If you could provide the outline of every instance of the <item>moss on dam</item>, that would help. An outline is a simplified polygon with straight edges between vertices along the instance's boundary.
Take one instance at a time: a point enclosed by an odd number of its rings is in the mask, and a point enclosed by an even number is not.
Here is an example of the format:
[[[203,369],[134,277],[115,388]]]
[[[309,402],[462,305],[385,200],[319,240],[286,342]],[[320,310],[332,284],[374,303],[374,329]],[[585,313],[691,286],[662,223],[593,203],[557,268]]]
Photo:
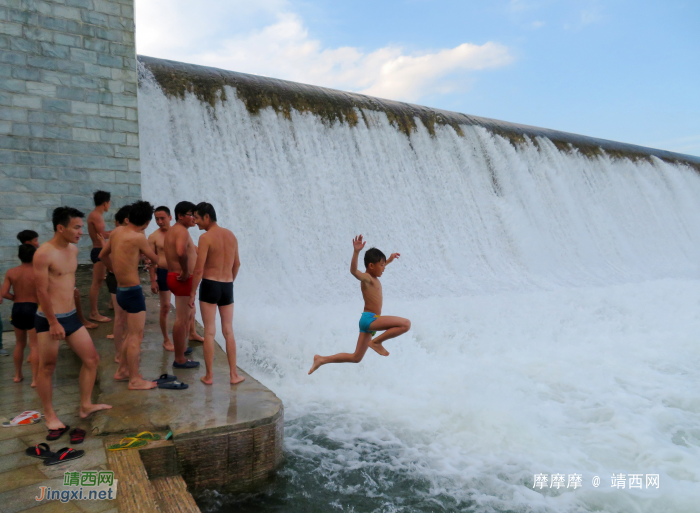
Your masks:
[[[262,109],[271,108],[289,120],[293,109],[301,113],[312,113],[328,124],[343,123],[354,126],[361,122],[370,125],[365,113],[369,111],[383,112],[393,126],[408,136],[417,129],[417,119],[434,136],[436,125],[452,127],[458,135],[463,136],[462,126],[480,126],[508,140],[515,146],[526,144],[528,140],[537,145],[537,137],[543,137],[552,141],[560,151],[569,152],[577,151],[591,159],[605,155],[611,158],[627,158],[633,160],[650,160],[653,156],[670,163],[683,163],[700,171],[700,157],[693,156],[547,129],[517,124],[362,95],[282,80],[143,56],[138,56],[139,62],[150,72],[166,95],[183,99],[187,93],[193,94],[201,101],[210,105],[215,112],[217,103],[229,101],[225,86],[235,88],[237,95],[251,114],[258,114]]]

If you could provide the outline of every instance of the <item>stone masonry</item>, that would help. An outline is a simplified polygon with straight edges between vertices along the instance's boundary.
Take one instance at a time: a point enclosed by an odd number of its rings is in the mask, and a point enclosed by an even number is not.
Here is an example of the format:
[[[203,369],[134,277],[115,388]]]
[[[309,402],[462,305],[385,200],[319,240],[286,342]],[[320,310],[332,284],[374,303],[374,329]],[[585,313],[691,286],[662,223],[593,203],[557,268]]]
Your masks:
[[[134,29],[134,0],[0,0],[0,280],[8,268],[18,264],[16,234],[25,228],[38,231],[42,242],[52,235],[51,212],[56,206],[69,205],[88,212],[93,208],[92,193],[99,188],[112,192],[112,210],[141,198],[137,106],[137,80]],[[86,234],[81,243],[80,262],[88,262],[89,239]],[[7,305],[1,305],[5,327],[9,327]]]

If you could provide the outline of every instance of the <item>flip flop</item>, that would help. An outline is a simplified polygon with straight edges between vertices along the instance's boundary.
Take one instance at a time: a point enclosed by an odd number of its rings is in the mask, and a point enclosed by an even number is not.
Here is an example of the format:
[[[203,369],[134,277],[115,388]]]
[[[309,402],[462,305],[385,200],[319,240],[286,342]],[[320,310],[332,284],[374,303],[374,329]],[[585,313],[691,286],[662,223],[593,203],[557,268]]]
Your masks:
[[[195,348],[189,347],[185,350],[184,354],[187,355],[191,355]]]
[[[46,440],[49,441],[53,441],[59,439],[62,435],[70,430],[70,426],[66,425],[64,428],[60,429],[50,429],[49,431],[49,435],[47,435]]]
[[[41,419],[42,415],[40,412],[29,410],[31,411],[25,411],[15,417],[9,421],[3,422],[3,427],[12,427],[26,425],[30,425],[38,423]]]
[[[177,376],[171,375],[164,373],[158,378],[154,380],[151,380],[159,384],[162,383],[166,383],[170,382],[175,381],[177,380]]]
[[[196,361],[193,361],[188,359],[185,363],[181,364],[175,361],[173,363],[173,367],[176,368],[185,369],[189,369],[196,368],[200,366],[200,362]]]
[[[188,388],[188,384],[183,383],[178,381],[172,381],[174,382],[162,383],[158,384],[158,388],[165,389],[179,390],[183,390]]]
[[[28,456],[40,459],[47,459],[52,458],[55,454],[50,449],[49,445],[45,443],[40,443],[33,447],[26,448],[25,454]]]
[[[132,449],[142,447],[148,444],[148,440],[139,439],[131,437],[124,437],[119,443],[108,446],[108,450],[113,451]]]
[[[160,440],[161,436],[157,434],[154,434],[148,431],[146,431],[136,434],[128,434],[124,436],[128,438],[133,438],[141,440]]]
[[[70,443],[73,444],[78,444],[83,443],[84,440],[86,435],[86,431],[82,429],[78,428],[76,428],[70,432]]]
[[[44,461],[44,465],[47,466],[55,465],[83,457],[86,451],[82,450],[76,450],[71,448],[65,447],[56,452],[52,457]]]

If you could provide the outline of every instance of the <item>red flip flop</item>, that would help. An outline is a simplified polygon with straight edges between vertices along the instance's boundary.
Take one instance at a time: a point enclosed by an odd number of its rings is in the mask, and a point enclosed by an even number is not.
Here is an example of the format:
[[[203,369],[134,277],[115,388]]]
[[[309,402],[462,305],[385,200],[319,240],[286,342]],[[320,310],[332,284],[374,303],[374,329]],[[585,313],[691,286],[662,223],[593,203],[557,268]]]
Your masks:
[[[70,427],[71,426],[67,425],[63,428],[59,429],[50,429],[49,431],[49,435],[47,435],[46,440],[49,441],[53,441],[59,439],[62,435],[70,430]]]
[[[78,444],[83,443],[84,440],[86,435],[86,431],[82,429],[78,428],[74,428],[69,434],[70,434],[70,443],[73,444]]]

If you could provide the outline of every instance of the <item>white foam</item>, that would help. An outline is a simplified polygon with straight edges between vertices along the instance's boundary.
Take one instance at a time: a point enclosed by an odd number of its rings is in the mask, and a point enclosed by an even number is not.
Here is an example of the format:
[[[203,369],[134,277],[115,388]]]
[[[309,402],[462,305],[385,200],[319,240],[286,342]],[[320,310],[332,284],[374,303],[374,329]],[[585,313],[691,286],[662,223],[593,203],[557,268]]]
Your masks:
[[[240,240],[242,267],[236,285],[236,328],[240,365],[275,391],[285,403],[287,451],[317,458],[331,481],[342,469],[381,466],[432,481],[431,493],[473,500],[484,510],[694,512],[700,499],[700,381],[697,336],[700,326],[700,205],[700,180],[695,170],[662,162],[595,159],[561,153],[545,138],[516,150],[509,142],[480,128],[464,127],[465,138],[441,126],[434,138],[420,125],[410,139],[392,127],[383,113],[364,112],[372,127],[324,124],[314,116],[293,112],[290,122],[269,109],[251,117],[232,89],[226,91],[230,101],[213,111],[188,94],[186,100],[167,99],[152,84],[142,83],[138,95],[144,199],[173,206],[182,199],[213,202],[223,225],[232,228]],[[354,350],[362,303],[357,281],[348,273],[353,236],[360,233],[385,252],[401,251],[401,260],[389,266],[384,278],[385,313],[411,318],[412,332],[387,344],[389,359],[369,353],[361,364],[326,366],[308,378],[312,355]],[[574,491],[531,490],[534,473],[583,473],[584,488]],[[617,490],[610,487],[611,473],[660,473],[660,490]],[[366,493],[337,483],[339,493]],[[331,448],[311,441],[319,437],[334,443]],[[600,489],[590,485],[595,474],[603,479]]]

